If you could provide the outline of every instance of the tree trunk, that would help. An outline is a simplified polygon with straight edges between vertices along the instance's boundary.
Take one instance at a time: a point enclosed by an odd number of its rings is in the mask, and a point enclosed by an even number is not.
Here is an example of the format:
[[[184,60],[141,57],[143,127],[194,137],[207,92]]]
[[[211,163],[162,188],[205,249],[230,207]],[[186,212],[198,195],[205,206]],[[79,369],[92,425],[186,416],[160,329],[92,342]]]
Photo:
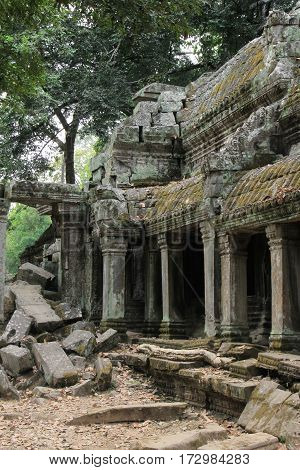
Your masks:
[[[75,149],[75,141],[79,125],[79,120],[78,116],[75,116],[72,122],[66,130],[66,137],[64,153],[65,171],[66,179],[66,183],[71,184],[76,184],[75,175],[74,157]]]
[[[74,137],[73,133],[70,131],[66,133],[66,137],[64,155],[65,171],[66,179],[66,183],[71,184],[75,184],[75,174],[74,161],[75,143],[76,133]]]

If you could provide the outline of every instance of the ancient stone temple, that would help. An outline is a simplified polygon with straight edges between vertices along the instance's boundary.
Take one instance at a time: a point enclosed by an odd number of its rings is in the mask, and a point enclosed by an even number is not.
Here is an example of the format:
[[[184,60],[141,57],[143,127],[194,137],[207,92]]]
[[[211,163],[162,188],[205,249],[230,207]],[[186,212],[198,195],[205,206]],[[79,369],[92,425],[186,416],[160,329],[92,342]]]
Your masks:
[[[221,336],[230,340],[270,344],[271,348],[289,350],[300,346],[300,93],[299,80],[300,36],[300,2],[290,14],[277,11],[271,12],[262,36],[248,44],[216,72],[205,74],[185,88],[157,83],[150,84],[135,95],[133,114],[118,125],[104,151],[91,160],[92,179],[82,191],[75,186],[23,181],[0,185],[0,300],[4,294],[4,246],[7,214],[10,202],[19,202],[38,207],[41,213],[52,215],[53,226],[39,243],[42,255],[36,245],[25,253],[25,260],[40,262],[57,274],[57,286],[64,300],[82,308],[86,317],[100,323],[102,328],[112,327],[122,333],[128,330],[142,331],[144,335],[176,338]]]

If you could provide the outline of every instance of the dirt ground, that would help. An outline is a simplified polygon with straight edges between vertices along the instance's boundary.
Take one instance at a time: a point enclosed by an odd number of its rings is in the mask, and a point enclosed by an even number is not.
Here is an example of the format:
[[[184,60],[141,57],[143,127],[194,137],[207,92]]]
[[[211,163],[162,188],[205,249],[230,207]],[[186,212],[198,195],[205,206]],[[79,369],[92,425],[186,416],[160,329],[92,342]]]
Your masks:
[[[64,392],[62,397],[54,401],[33,397],[31,391],[24,392],[21,401],[6,401],[0,400],[0,449],[71,449],[76,450],[93,449],[120,449],[124,450],[136,448],[137,444],[141,439],[154,438],[164,435],[197,428],[212,422],[216,422],[227,428],[229,435],[239,434],[243,431],[232,421],[219,414],[200,409],[189,408],[185,417],[180,420],[165,422],[158,422],[148,421],[140,423],[131,423],[79,426],[70,426],[65,423],[72,418],[87,413],[96,412],[100,407],[134,403],[147,403],[157,401],[171,401],[159,393],[151,379],[122,366],[114,368],[113,385],[109,390],[92,396],[79,398],[71,396]]]

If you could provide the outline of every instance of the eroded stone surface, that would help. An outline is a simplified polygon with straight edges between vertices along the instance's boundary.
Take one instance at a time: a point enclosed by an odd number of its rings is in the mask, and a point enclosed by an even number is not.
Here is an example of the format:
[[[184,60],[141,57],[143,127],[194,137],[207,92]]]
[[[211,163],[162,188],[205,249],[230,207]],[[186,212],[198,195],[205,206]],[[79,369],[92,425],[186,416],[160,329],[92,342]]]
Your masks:
[[[0,398],[17,399],[21,398],[20,397],[18,391],[13,386],[10,382],[6,373],[2,367],[1,365],[0,367]]]
[[[82,313],[80,309],[75,307],[73,307],[69,304],[64,302],[56,306],[55,309],[56,314],[64,321],[67,322],[71,322],[77,320],[81,320],[82,318]]]

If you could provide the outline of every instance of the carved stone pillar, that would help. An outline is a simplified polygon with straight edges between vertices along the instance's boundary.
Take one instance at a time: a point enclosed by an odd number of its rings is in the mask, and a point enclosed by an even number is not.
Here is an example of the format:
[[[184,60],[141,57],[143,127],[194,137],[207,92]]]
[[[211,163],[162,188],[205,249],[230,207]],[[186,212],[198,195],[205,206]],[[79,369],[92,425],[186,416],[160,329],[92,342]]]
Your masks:
[[[165,234],[158,237],[158,242],[161,253],[162,285],[162,296],[163,316],[160,331],[160,336],[168,338],[184,338],[186,335],[185,329],[184,308],[184,284],[183,261],[183,246],[180,237],[176,240],[176,234],[173,234],[173,238],[171,241]]]
[[[247,245],[249,241],[249,236],[239,235],[223,234],[219,236],[219,241],[221,260],[221,310],[222,316],[221,333],[224,338],[235,341],[249,341],[248,315],[247,310]]]
[[[59,224],[61,239],[61,270],[62,296],[64,300],[75,306],[82,308],[84,307],[84,293],[85,271],[85,243],[86,221],[86,206],[83,204],[77,204],[63,203],[58,205],[58,212],[60,216],[60,224]]]
[[[145,298],[145,324],[144,331],[147,336],[158,336],[160,324],[162,320],[162,296],[161,273],[160,253],[156,240],[150,239],[147,244],[146,249],[146,272],[145,279],[146,283]]]
[[[300,236],[298,224],[271,224],[266,229],[269,244],[271,257],[271,275],[272,297],[272,325],[270,339],[270,347],[282,350],[290,350],[299,347],[300,343],[300,292],[299,288],[300,284]]]
[[[7,216],[9,208],[9,202],[4,199],[0,199],[0,323],[4,323],[4,298],[5,276],[5,248],[6,236],[7,220]]]
[[[127,244],[123,236],[120,234],[113,235],[109,234],[102,237],[101,242],[103,261],[103,308],[101,326],[102,329],[113,328],[117,330],[121,333],[125,333],[126,329],[125,312],[125,264],[127,248]]]
[[[200,223],[200,229],[201,229],[204,252],[204,261],[205,305],[205,334],[209,337],[214,337],[220,333],[220,310],[221,288],[221,268],[220,257],[217,244],[217,237],[214,229],[209,222]]]

